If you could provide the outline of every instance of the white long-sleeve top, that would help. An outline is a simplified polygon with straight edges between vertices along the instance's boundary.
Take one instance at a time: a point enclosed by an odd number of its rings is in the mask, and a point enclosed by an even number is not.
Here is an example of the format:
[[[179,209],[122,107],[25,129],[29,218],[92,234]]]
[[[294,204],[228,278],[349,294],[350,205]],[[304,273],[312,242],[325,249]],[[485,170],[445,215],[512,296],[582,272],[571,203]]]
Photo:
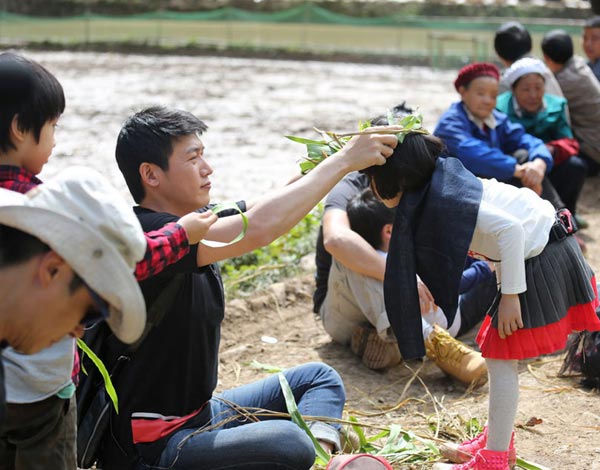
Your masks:
[[[517,294],[526,291],[525,260],[541,253],[548,242],[550,230],[555,220],[555,210],[551,203],[538,197],[533,191],[527,188],[518,188],[495,180],[481,178],[483,193],[474,233],[469,252],[476,257],[484,257],[495,262],[500,262],[499,279],[501,283],[501,292],[507,294]]]

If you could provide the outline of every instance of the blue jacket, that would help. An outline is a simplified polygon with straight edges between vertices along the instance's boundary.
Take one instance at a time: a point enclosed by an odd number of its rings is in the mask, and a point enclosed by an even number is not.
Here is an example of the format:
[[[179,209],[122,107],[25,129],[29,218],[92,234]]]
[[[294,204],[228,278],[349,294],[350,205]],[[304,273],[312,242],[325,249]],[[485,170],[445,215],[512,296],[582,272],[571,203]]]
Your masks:
[[[453,104],[442,116],[433,133],[443,140],[448,150],[448,154],[461,160],[466,168],[478,176],[506,181],[513,177],[516,160],[510,155],[520,148],[528,151],[530,162],[537,158],[542,158],[547,166],[546,174],[551,170],[553,163],[552,157],[545,146],[543,141],[526,133],[522,125],[510,121],[506,115],[495,110],[493,112],[497,125],[495,129],[490,129],[489,134],[479,129],[468,117],[461,101]]]
[[[492,278],[493,274],[489,266],[486,262],[468,256],[463,271],[459,287],[459,294],[463,294],[469,291],[475,287],[480,283]]]
[[[417,273],[431,292],[436,304],[442,309],[451,325],[457,309],[461,279],[477,218],[483,190],[481,182],[455,158],[439,158],[430,182],[421,190],[404,193],[396,210],[386,265],[384,284],[384,294],[386,310],[403,358],[408,359],[425,356],[425,351],[423,339],[420,307],[416,281]]]

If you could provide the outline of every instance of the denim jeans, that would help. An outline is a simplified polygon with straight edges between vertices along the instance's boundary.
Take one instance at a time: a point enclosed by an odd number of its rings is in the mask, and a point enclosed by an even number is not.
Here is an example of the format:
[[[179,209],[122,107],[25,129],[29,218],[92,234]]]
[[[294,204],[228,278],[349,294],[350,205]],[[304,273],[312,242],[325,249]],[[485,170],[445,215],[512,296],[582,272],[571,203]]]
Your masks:
[[[288,412],[277,374],[266,379],[230,390],[214,396],[210,401],[212,424],[223,422],[226,418],[239,417],[223,423],[216,428],[195,433],[196,429],[184,429],[176,432],[169,440],[155,468],[207,470],[235,469],[252,470],[308,470],[314,464],[315,450],[311,440],[297,425],[288,420],[277,418],[261,417],[259,422],[252,422],[242,417],[232,408],[231,404],[244,408],[261,408],[278,412]],[[335,370],[323,363],[309,363],[285,371],[284,374],[293,392],[299,410],[302,415],[341,418],[345,399],[345,392],[341,378]],[[312,433],[317,439],[332,443],[339,449],[339,426],[315,421],[309,423]]]

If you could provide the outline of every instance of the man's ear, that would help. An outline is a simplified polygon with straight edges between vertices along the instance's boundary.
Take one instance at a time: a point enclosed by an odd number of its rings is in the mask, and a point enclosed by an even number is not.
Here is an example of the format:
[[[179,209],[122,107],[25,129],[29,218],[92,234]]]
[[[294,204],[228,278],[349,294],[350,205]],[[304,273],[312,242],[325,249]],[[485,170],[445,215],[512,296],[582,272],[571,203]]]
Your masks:
[[[156,165],[148,162],[145,162],[140,165],[139,170],[142,182],[146,185],[152,187],[156,187],[160,184],[159,174],[162,170]]]
[[[458,89],[458,93],[460,94],[461,98],[462,98],[467,90],[467,89],[464,85],[460,85]]]
[[[52,250],[45,253],[40,256],[40,261],[38,267],[38,280],[42,286],[47,286],[53,282],[58,276],[70,275],[70,267],[62,257]]]

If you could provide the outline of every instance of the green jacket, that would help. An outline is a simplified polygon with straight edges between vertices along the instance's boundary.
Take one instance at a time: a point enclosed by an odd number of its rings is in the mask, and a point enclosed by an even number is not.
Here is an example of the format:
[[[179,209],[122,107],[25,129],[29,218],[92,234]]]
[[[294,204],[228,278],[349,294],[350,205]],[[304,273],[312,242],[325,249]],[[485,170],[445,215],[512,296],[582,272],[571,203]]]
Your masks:
[[[573,134],[566,117],[567,102],[565,98],[549,94],[544,94],[544,98],[545,108],[535,114],[523,113],[521,117],[516,114],[513,104],[513,94],[509,91],[498,96],[497,101],[496,108],[507,115],[512,122],[520,123],[525,128],[526,132],[535,136],[547,143],[554,140],[565,138],[573,138]]]
[[[524,127],[526,132],[539,138],[545,143],[551,145],[553,158],[555,165],[560,164],[572,156],[579,154],[580,149],[579,142],[573,137],[573,133],[567,121],[567,102],[565,98],[549,94],[544,94],[544,109],[534,114],[524,113],[519,117],[516,113],[513,104],[513,92],[507,92],[498,96],[496,108],[507,115],[510,122],[519,123]]]

